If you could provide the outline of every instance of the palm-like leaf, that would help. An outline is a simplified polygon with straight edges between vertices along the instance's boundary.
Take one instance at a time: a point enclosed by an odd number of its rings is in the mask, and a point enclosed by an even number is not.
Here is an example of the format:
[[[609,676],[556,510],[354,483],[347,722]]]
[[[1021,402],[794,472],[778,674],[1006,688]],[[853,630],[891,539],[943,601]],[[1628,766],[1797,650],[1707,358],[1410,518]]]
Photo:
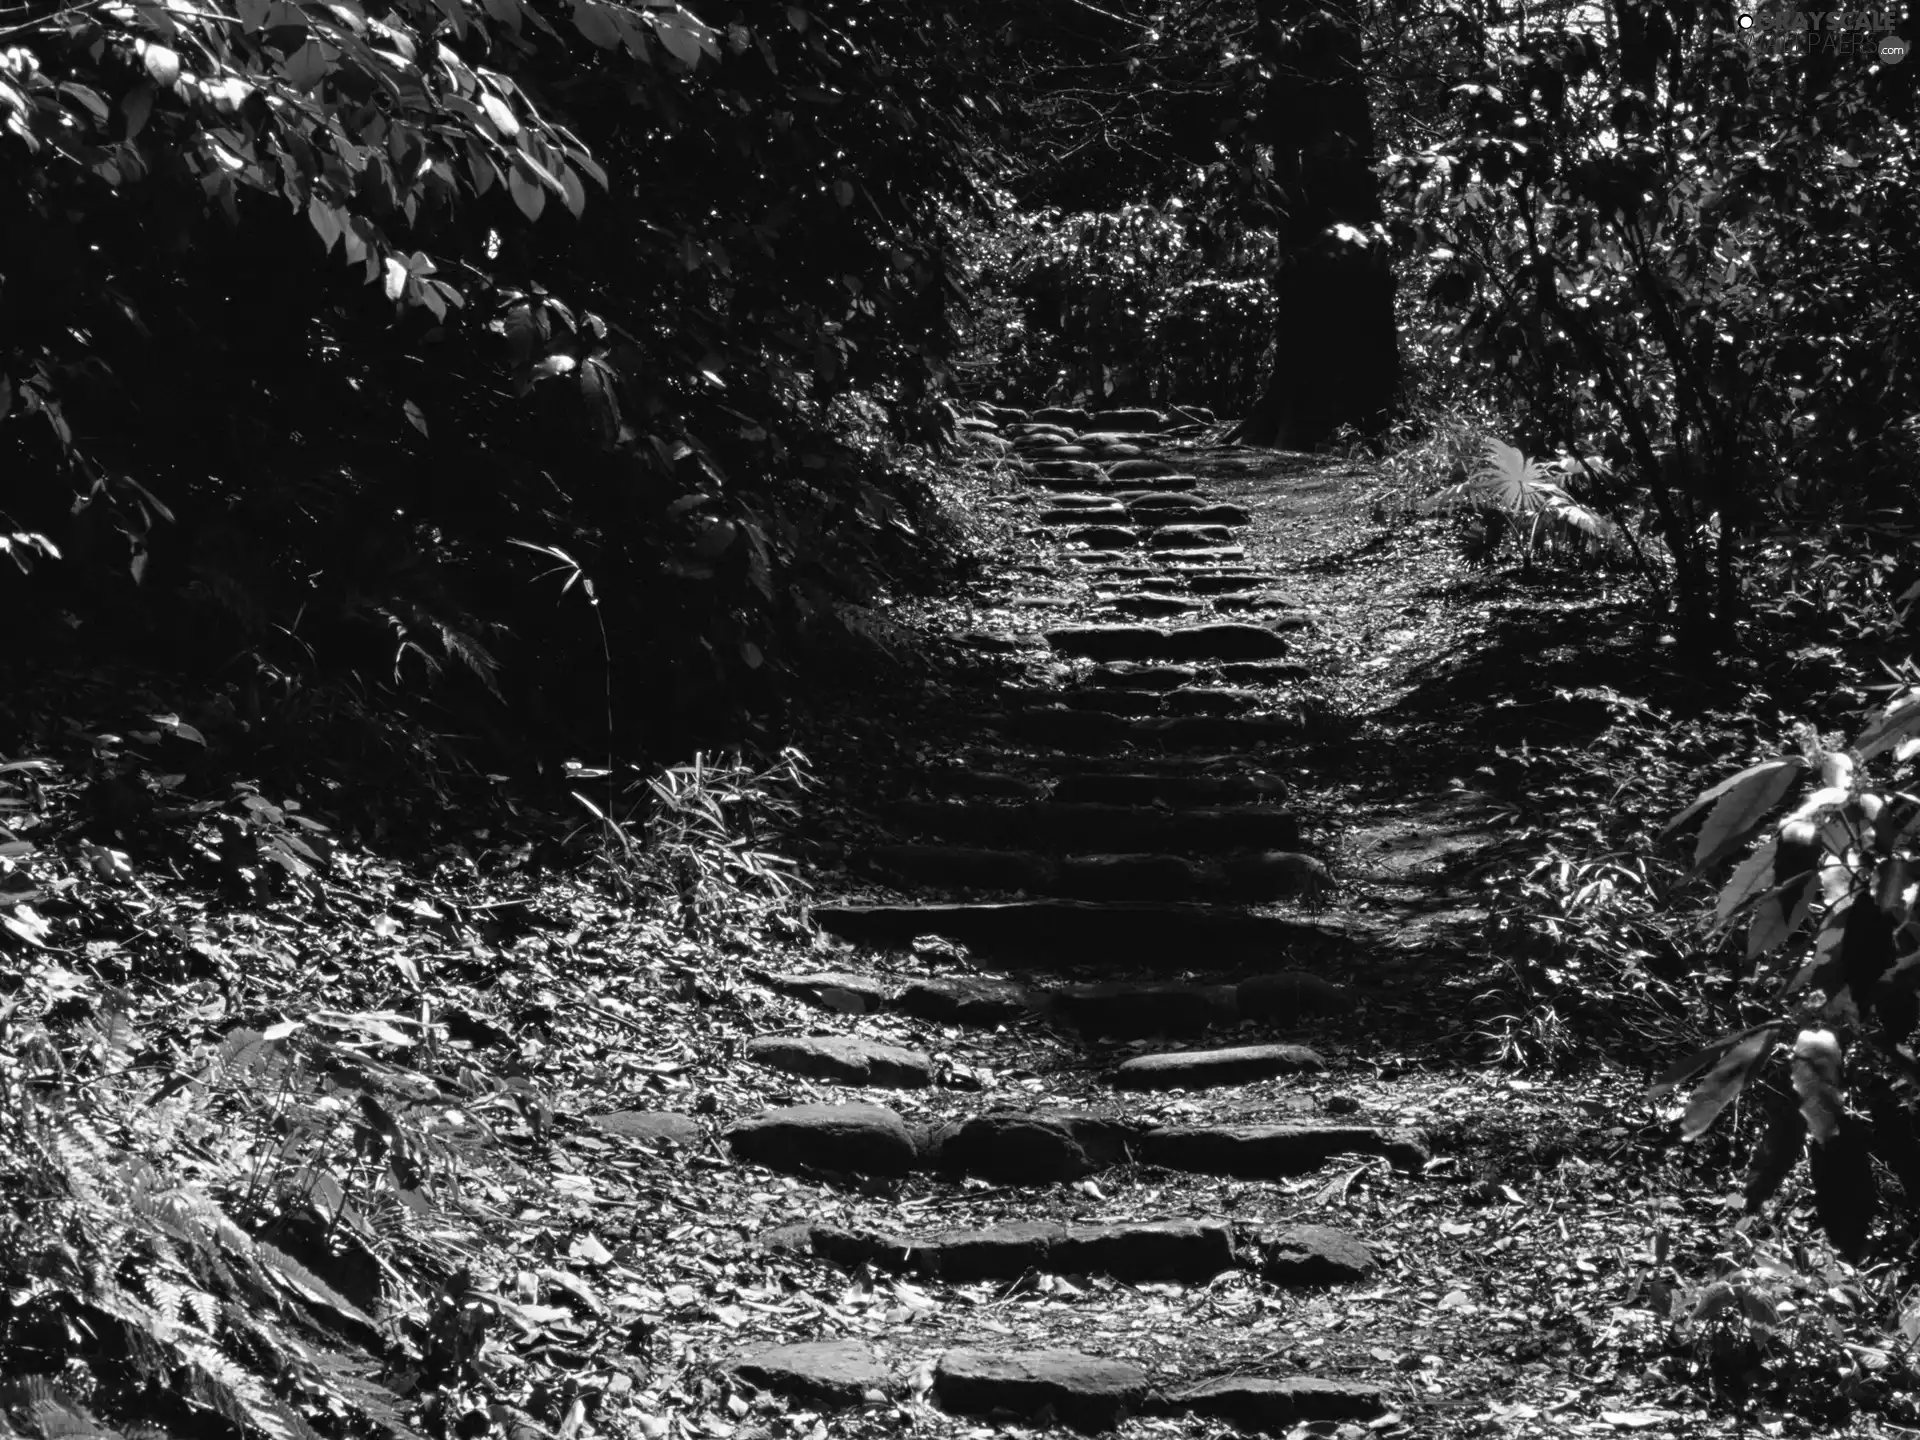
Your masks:
[[[1527,553],[1554,552],[1567,549],[1592,553],[1613,550],[1623,541],[1618,524],[1575,500],[1553,476],[1554,472],[1544,461],[1528,460],[1521,451],[1494,437],[1486,440],[1484,461],[1467,480],[1440,491],[1426,502],[1429,513],[1464,509],[1511,522],[1506,528],[1518,537]]]

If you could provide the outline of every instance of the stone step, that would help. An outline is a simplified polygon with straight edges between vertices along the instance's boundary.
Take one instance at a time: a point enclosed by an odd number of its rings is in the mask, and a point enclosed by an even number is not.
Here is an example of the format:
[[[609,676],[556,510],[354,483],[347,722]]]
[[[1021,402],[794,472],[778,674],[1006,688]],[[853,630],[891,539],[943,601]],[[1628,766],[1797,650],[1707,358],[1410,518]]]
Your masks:
[[[1093,686],[1062,691],[1040,687],[1010,688],[1004,692],[1010,701],[1032,705],[1060,705],[1072,710],[1096,712],[1112,716],[1137,717],[1151,716],[1160,714],[1160,696],[1152,692],[1116,687]]]
[[[1159,665],[1128,661],[1113,661],[1096,666],[1092,677],[1095,683],[1106,686],[1158,691],[1167,691],[1196,682],[1202,673],[1194,666]]]
[[[1147,408],[1116,408],[1091,412],[1088,423],[1098,430],[1109,431],[1154,432],[1164,430],[1173,422],[1168,414]]]
[[[1143,591],[1113,596],[1103,601],[1101,608],[1130,617],[1165,617],[1197,615],[1205,610],[1207,603],[1195,598],[1150,591]]]
[[[1126,719],[1103,713],[1052,707],[1027,709],[1000,716],[982,717],[980,724],[1017,738],[1064,749],[1091,752],[1123,746],[1155,746],[1167,749],[1218,747],[1246,751],[1275,745],[1301,734],[1301,723],[1292,715],[1242,716],[1173,716],[1156,718]]]
[[[953,1348],[941,1354],[932,1369],[932,1395],[948,1413],[1054,1419],[1088,1432],[1109,1429],[1136,1412],[1158,1417],[1197,1416],[1258,1433],[1284,1434],[1303,1424],[1369,1420],[1386,1412],[1389,1398],[1383,1387],[1355,1378],[1283,1374],[1253,1375],[1242,1373],[1182,1382],[1155,1391],[1140,1365],[1064,1349],[1013,1349],[1002,1344],[979,1348]],[[732,1358],[726,1368],[738,1383],[803,1404],[840,1409],[904,1394],[912,1367],[902,1359],[884,1360],[869,1341],[836,1339],[756,1347]]]
[[[1152,479],[1158,488],[1174,488],[1169,486],[1160,486],[1159,482],[1163,477],[1177,473],[1177,467],[1165,461],[1148,458],[1117,460],[1108,471],[1115,479]]]
[[[1243,563],[1247,557],[1243,546],[1236,544],[1225,544],[1210,548],[1180,548],[1155,551],[1168,570],[1186,574],[1209,571],[1223,565]]]
[[[1113,505],[1049,508],[1038,512],[1033,519],[1042,526],[1065,527],[1099,525],[1128,526],[1131,517],[1125,506]]]
[[[1126,507],[1112,496],[1090,491],[1067,490],[1046,492],[1046,504],[1056,508],[1105,511],[1119,509],[1124,513]],[[1033,496],[1029,494],[1019,498],[1031,500]]]
[[[954,1414],[989,1415],[1007,1412],[1022,1416],[1050,1415],[1076,1429],[1087,1431],[1108,1429],[1140,1410],[1149,1390],[1147,1372],[1132,1362],[1099,1358],[1064,1349],[1024,1350],[980,1349],[947,1351],[934,1370],[932,1391],[942,1408]]]
[[[812,1036],[760,1036],[748,1042],[743,1051],[748,1061],[797,1075],[849,1085],[908,1088],[930,1086],[934,1081],[933,1062],[925,1053],[857,1037],[816,1035]]]
[[[1210,508],[1210,502],[1189,492],[1154,489],[1131,497],[1126,503],[1129,510],[1139,515],[1172,515],[1185,516],[1197,511]]]
[[[1086,461],[1035,460],[1025,462],[1030,476],[1039,477],[1048,482],[1063,479],[1085,479],[1092,482],[1106,482],[1109,478],[1107,472],[1098,462]],[[1049,484],[1042,488],[1054,488]]]
[[[1232,593],[1265,587],[1272,583],[1271,577],[1237,567],[1229,567],[1185,575],[1184,582],[1187,588],[1198,594]]]
[[[1286,1043],[1168,1052],[1138,1056],[1119,1065],[1111,1078],[1116,1087],[1135,1090],[1200,1089],[1243,1085],[1278,1076],[1326,1069],[1324,1059],[1307,1047]]]
[[[1184,1219],[1071,1224],[1054,1221],[1014,1221],[985,1227],[948,1229],[913,1238],[891,1231],[802,1222],[763,1234],[759,1242],[769,1250],[814,1254],[847,1271],[867,1266],[895,1273],[911,1273],[956,1284],[1015,1279],[1030,1272],[1077,1276],[1105,1275],[1131,1283],[1200,1283],[1232,1270],[1251,1269],[1277,1285],[1320,1286],[1363,1281],[1375,1265],[1369,1248],[1347,1232],[1324,1226],[1299,1226],[1267,1238],[1251,1227],[1236,1227],[1225,1221]]]
[[[992,843],[1023,841],[1046,848],[1085,848],[1093,845],[1183,851],[1227,850],[1253,847],[1287,849],[1298,846],[1301,834],[1297,816],[1278,806],[1252,804],[1168,811],[1147,806],[1053,801],[1011,805],[963,805],[909,800],[886,806],[881,813],[888,822],[918,833],[952,839]]]
[[[1374,1383],[1345,1377],[1231,1375],[1170,1392],[1152,1405],[1155,1414],[1194,1415],[1223,1421],[1239,1429],[1274,1435],[1288,1434],[1301,1424],[1372,1420],[1388,1410],[1388,1391]]]
[[[1087,546],[1100,551],[1124,551],[1138,546],[1142,539],[1141,531],[1123,524],[1088,524],[1060,532],[1060,538],[1068,543]]]
[[[1268,703],[1268,697],[1257,691],[1225,688],[1220,689],[1186,688],[1168,693],[1163,698],[1163,710],[1170,715],[1235,715],[1252,711]]]
[[[1285,638],[1266,626],[1227,622],[1219,622],[1171,629],[1144,625],[1089,625],[1061,627],[1047,631],[1044,639],[1057,654],[1100,660],[1144,660],[1167,659],[1178,661],[1241,660],[1283,657],[1289,649]]]
[[[896,990],[879,978],[840,972],[759,976],[769,987],[839,1013],[876,1013],[888,1009],[937,1023],[994,1026],[1039,1017],[1086,1036],[1122,1040],[1199,1035],[1214,1027],[1247,1021],[1296,1028],[1316,1017],[1348,1013],[1355,1003],[1344,988],[1306,972],[1274,971],[1234,981],[1124,981],[1038,987],[978,975],[919,978]]]
[[[1048,782],[1033,777],[973,767],[955,767],[920,772],[917,780],[928,789],[944,794],[1015,799],[1041,799],[1048,793]]]
[[[855,1230],[827,1224],[798,1224],[761,1237],[766,1248],[808,1251],[850,1271],[867,1264],[886,1271],[915,1273],[957,1284],[1017,1278],[1030,1271],[1072,1275],[1102,1274],[1130,1282],[1203,1282],[1229,1270],[1245,1268],[1258,1257],[1225,1221],[1178,1220],[1071,1225],[1048,1221],[1017,1221],[975,1229],[950,1229],[912,1238],[882,1230]]]
[[[1163,804],[1176,808],[1193,807],[1254,805],[1286,795],[1288,788],[1282,776],[1190,775],[1137,772],[1085,772],[1060,776],[1051,795],[1056,800],[1133,806]]]
[[[1164,526],[1152,531],[1148,538],[1148,546],[1155,551],[1179,550],[1183,551],[1204,550],[1210,551],[1233,544],[1233,531],[1225,525],[1188,523]]]
[[[1260,1124],[1163,1126],[1072,1111],[994,1110],[921,1129],[884,1106],[856,1103],[790,1106],[729,1125],[723,1136],[737,1159],[783,1173],[840,1173],[888,1177],[926,1170],[966,1175],[1006,1184],[1064,1184],[1130,1161],[1173,1171],[1247,1179],[1274,1179],[1312,1173],[1338,1155],[1378,1155],[1402,1169],[1419,1171],[1431,1157],[1425,1138],[1413,1130],[1306,1121]]]
[[[1023,957],[1030,962],[1052,957],[1069,964],[1181,969],[1200,963],[1215,967],[1250,965],[1270,968],[1290,956],[1352,952],[1356,941],[1347,929],[1331,922],[1251,914],[1239,907],[1137,902],[1098,904],[1058,898],[1003,902],[908,904],[830,904],[813,906],[812,917],[827,932],[854,943],[900,949],[922,935],[937,935],[958,942],[979,956]]]
[[[891,844],[869,848],[860,857],[864,864],[884,875],[910,884],[1019,892],[1082,899],[1212,900],[1250,903],[1322,892],[1331,882],[1324,863],[1313,857],[1289,850],[1246,851],[1203,860],[1169,853],[1105,853],[1071,854],[1057,859],[1037,852],[937,844]]]
[[[1171,471],[1148,480],[1124,477],[1110,477],[1096,464],[1077,462],[1074,471],[1054,473],[1040,470],[1041,463],[1057,466],[1060,462],[1036,462],[1033,483],[1037,489],[1052,491],[1063,489],[1120,497],[1135,497],[1145,493],[1191,491],[1200,484],[1198,477]]]

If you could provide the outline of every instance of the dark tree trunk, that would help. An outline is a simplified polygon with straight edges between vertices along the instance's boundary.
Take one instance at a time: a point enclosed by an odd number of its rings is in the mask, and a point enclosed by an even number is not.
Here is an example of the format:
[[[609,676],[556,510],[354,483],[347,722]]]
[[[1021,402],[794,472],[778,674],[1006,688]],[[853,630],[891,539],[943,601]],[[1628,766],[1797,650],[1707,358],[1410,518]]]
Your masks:
[[[1283,258],[1276,282],[1279,335],[1274,367],[1261,398],[1234,434],[1245,442],[1308,449],[1345,424],[1371,434],[1384,427],[1394,404],[1400,376],[1394,313],[1394,279],[1386,251],[1371,229],[1383,214],[1373,169],[1374,136],[1356,16],[1314,0],[1258,0],[1263,47],[1274,68],[1263,119],[1263,141],[1272,146],[1274,175],[1282,216]]]

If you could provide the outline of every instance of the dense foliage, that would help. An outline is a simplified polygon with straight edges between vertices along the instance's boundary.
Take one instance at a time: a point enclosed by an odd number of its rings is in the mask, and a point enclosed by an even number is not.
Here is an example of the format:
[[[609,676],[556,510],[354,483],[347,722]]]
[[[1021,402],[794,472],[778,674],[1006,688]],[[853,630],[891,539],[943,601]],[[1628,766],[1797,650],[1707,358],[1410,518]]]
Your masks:
[[[208,724],[256,719],[319,674],[352,680],[358,694],[401,689],[452,664],[452,729],[502,729],[491,691],[512,703],[504,730],[569,750],[606,741],[600,661],[617,654],[618,724],[659,741],[765,701],[788,640],[873,589],[915,544],[915,483],[886,469],[865,432],[930,433],[948,326],[947,230],[968,192],[948,17],[924,6],[739,4],[705,19],[674,5],[473,3],[38,7],[9,26],[1,67],[0,458],[12,554],[34,573],[8,587],[32,615],[22,664],[135,651],[219,686]],[[563,553],[585,582],[595,615],[537,584],[551,560],[509,540]]]
[[[1394,39],[1425,125],[1401,111],[1390,157],[1396,226],[1424,275],[1430,308],[1415,329],[1414,352],[1439,374],[1457,370],[1526,418],[1526,443],[1609,458],[1622,480],[1609,497],[1619,518],[1662,542],[1678,602],[1695,635],[1730,636],[1754,544],[1776,531],[1913,505],[1916,309],[1910,67],[1875,65],[1859,47],[1757,47],[1723,10],[1659,5],[1634,8],[1616,43],[1571,15],[1555,26],[1495,26],[1459,8],[1438,13]]]

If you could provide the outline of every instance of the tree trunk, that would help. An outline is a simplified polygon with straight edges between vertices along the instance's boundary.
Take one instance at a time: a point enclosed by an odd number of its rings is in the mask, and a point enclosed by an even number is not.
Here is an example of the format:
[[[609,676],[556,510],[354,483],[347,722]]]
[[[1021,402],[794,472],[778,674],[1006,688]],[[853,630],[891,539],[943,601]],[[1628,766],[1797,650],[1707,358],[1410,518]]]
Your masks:
[[[1370,229],[1382,216],[1377,180],[1372,171],[1374,139],[1357,16],[1311,0],[1259,0],[1261,46],[1273,68],[1259,138],[1272,147],[1274,178],[1282,219],[1282,261],[1275,281],[1279,332],[1275,365],[1258,403],[1233,434],[1237,440],[1300,449],[1311,448],[1344,424],[1372,434],[1385,426],[1394,404],[1400,376],[1394,313],[1394,279],[1387,254]]]

